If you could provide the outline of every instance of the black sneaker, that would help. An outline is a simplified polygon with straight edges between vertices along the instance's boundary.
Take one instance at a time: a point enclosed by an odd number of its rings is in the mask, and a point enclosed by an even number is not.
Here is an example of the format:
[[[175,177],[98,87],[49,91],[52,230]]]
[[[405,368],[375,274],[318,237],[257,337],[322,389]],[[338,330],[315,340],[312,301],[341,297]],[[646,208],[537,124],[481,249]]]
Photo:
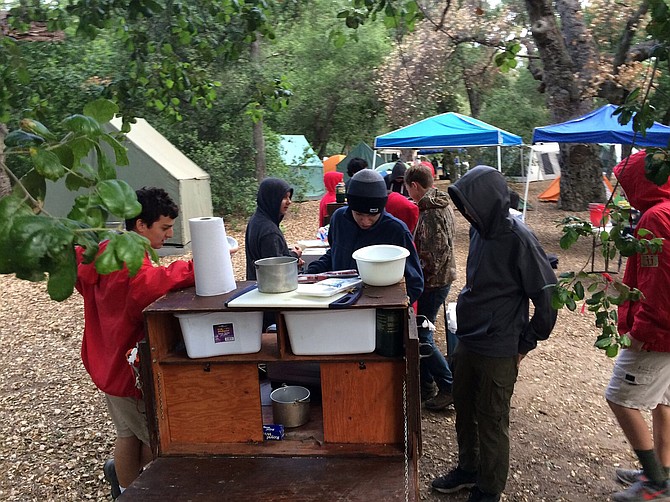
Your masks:
[[[476,486],[474,486],[471,491],[467,502],[498,502],[502,499],[500,494],[491,494],[483,492]]]
[[[435,397],[438,393],[438,386],[434,381],[429,384],[421,384],[421,401],[423,402]]]
[[[111,487],[111,495],[113,500],[115,500],[120,496],[121,492],[120,487],[116,473],[115,468],[114,459],[108,459],[105,463],[103,467],[103,471],[105,479],[110,483]]]
[[[477,475],[476,472],[468,472],[463,470],[459,467],[457,467],[444,476],[434,479],[431,484],[432,488],[437,491],[443,493],[452,493],[463,489],[475,487]]]
[[[454,401],[451,393],[445,389],[440,389],[436,396],[426,401],[425,404],[426,409],[433,411],[440,411],[444,410],[453,404]]]

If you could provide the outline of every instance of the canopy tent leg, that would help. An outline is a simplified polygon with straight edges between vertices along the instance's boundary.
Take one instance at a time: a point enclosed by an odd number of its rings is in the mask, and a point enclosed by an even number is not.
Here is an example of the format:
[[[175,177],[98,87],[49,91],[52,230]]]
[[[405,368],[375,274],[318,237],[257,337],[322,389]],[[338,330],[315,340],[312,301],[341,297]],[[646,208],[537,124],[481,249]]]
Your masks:
[[[527,204],[529,189],[531,166],[533,155],[533,150],[531,145],[529,154],[528,167],[526,174],[526,182],[523,201],[522,222],[526,223],[525,222],[525,218],[527,209]]]
[[[502,172],[501,167],[501,149],[500,145],[497,145],[497,152],[498,170],[500,172]]]

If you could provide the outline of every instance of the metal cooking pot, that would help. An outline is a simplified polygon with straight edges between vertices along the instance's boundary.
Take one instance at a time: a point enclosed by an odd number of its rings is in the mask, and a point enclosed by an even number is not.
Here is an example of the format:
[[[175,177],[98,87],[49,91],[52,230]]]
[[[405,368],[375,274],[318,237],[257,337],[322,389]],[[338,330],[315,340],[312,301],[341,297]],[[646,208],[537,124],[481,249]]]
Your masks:
[[[298,289],[298,258],[282,256],[284,257],[274,257],[261,259],[254,262],[255,266],[258,290],[262,293],[282,293],[292,291]]]
[[[283,386],[271,392],[270,397],[272,404],[274,424],[280,424],[287,428],[298,427],[309,421],[310,390],[301,386]]]

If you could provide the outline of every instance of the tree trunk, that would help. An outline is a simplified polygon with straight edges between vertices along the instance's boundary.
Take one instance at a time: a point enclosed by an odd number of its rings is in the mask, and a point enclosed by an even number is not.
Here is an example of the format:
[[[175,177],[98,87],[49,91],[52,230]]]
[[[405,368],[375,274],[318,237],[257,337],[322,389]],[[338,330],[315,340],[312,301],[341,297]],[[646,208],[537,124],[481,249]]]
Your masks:
[[[253,124],[253,142],[255,150],[255,168],[257,181],[260,182],[266,177],[266,151],[263,130],[263,120],[261,119]],[[260,54],[260,43],[259,34],[257,37],[252,43],[250,53],[251,59],[254,64],[259,64]]]
[[[565,144],[560,147],[560,157],[561,165],[571,166],[572,169],[569,176],[565,176],[562,170],[560,181],[560,195],[558,204],[559,208],[570,211],[587,210],[589,202],[605,202],[606,194],[602,178],[602,165],[597,152],[598,146],[594,144]]]
[[[5,168],[5,158],[4,149],[5,151],[4,139],[8,132],[7,126],[0,123],[0,192],[0,198],[1,198],[7,195],[11,192],[11,183],[7,172]]]
[[[591,98],[585,98],[582,94],[584,87],[589,80],[597,62],[597,55],[593,41],[584,23],[577,3],[573,0],[558,0],[557,4],[561,14],[561,32],[550,0],[526,0],[533,37],[543,64],[542,76],[548,103],[554,122],[561,122],[581,115],[593,109],[593,102]],[[589,202],[596,202],[604,200],[605,194],[602,178],[602,168],[594,145],[589,146],[564,143],[561,147],[561,177],[559,207],[568,211],[577,211],[586,210]]]

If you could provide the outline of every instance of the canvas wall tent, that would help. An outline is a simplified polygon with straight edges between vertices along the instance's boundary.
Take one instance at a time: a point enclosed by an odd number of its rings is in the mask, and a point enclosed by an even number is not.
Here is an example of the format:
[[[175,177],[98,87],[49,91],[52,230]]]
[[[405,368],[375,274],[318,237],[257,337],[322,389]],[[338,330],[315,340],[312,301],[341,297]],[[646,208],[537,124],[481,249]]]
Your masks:
[[[191,240],[188,219],[196,217],[212,216],[212,204],[209,174],[194,163],[157,131],[145,119],[137,119],[130,132],[124,145],[128,151],[129,165],[117,167],[117,177],[125,181],[136,190],[148,185],[164,188],[179,207],[179,216],[175,222],[173,238],[166,242],[166,246],[184,247],[189,245]],[[68,191],[62,179],[59,183],[49,182],[45,204],[46,209],[52,214],[65,217],[71,208],[77,193]],[[108,127],[117,132],[121,129],[121,119],[113,119]]]
[[[529,159],[522,176],[509,177],[513,182],[539,181],[555,179],[560,175],[559,152],[560,154],[558,143],[542,143],[530,146],[528,150]]]
[[[476,119],[453,112],[443,114],[428,118],[380,136],[375,138],[374,147],[379,148],[441,149],[449,147],[479,147],[494,146],[498,147],[498,170],[501,170],[501,146],[522,145],[522,138],[518,136]]]
[[[283,162],[297,170],[298,174],[306,184],[306,188],[302,191],[301,187],[297,187],[294,196],[294,200],[315,199],[319,199],[325,194],[325,187],[323,181],[323,163],[312,149],[304,135],[281,135],[280,140],[279,151]]]
[[[617,115],[613,115],[617,106],[609,104],[575,119],[561,123],[535,128],[533,134],[532,143],[548,142],[567,143],[634,144],[641,147],[667,147],[670,142],[670,127],[655,122],[644,136],[635,133],[632,128],[632,120],[625,125],[619,124]],[[524,200],[528,198],[529,179],[526,183]],[[525,206],[523,215],[525,219]]]
[[[350,160],[354,158],[361,158],[367,161],[369,167],[372,168],[380,165],[384,163],[382,157],[375,152],[370,146],[363,142],[361,142],[349,152],[347,156],[337,164],[337,171],[343,173],[345,181],[350,177],[347,174],[347,167]]]

